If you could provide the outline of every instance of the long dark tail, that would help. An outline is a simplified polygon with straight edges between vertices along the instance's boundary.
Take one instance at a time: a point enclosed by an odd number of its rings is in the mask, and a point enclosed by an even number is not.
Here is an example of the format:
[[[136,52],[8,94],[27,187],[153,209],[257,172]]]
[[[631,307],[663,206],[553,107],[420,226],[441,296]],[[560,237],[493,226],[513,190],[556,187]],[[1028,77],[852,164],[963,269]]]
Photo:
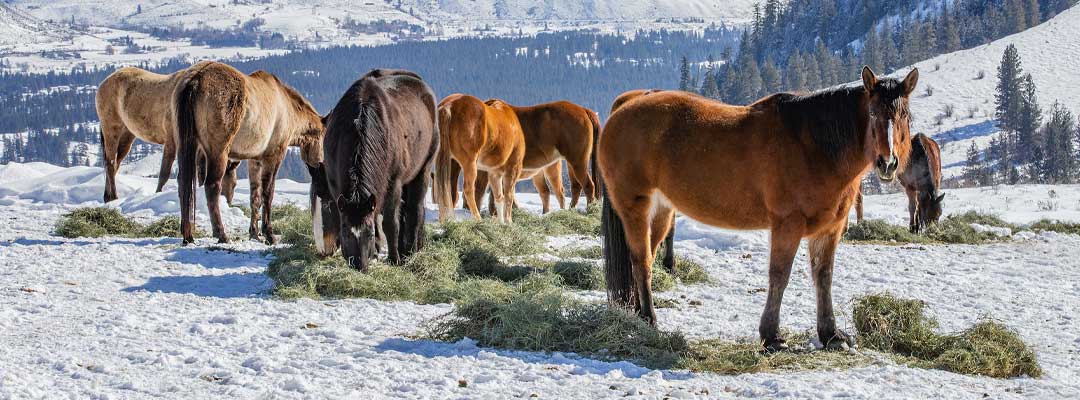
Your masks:
[[[598,116],[595,112],[589,111],[592,127],[593,148],[590,157],[590,167],[592,171],[592,177],[594,184],[594,197],[606,197],[602,177],[598,167],[597,156],[599,143],[600,131],[601,127]]]
[[[625,232],[621,220],[612,208],[605,189],[602,193],[602,204],[601,233],[603,237],[603,248],[605,276],[609,303],[634,310],[638,309],[638,302],[634,287],[633,273],[629,247],[626,242]]]
[[[178,181],[182,223],[181,228],[185,243],[193,242],[196,194],[195,189],[197,171],[198,136],[195,113],[195,108],[199,91],[200,83],[197,77],[185,83],[177,99],[177,114],[179,143],[178,152],[178,162],[179,166]]]

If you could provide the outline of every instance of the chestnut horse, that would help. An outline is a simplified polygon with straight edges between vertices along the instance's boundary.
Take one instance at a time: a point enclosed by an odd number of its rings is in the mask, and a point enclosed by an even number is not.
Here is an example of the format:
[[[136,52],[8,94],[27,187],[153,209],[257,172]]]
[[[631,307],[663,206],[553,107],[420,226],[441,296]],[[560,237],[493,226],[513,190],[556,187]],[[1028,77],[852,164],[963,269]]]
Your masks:
[[[301,158],[310,166],[322,162],[323,125],[314,108],[297,92],[268,72],[258,71],[248,76],[228,65],[216,62],[202,62],[193,67],[178,88],[176,104],[176,117],[179,142],[179,185],[182,223],[181,230],[185,244],[193,242],[195,194],[196,151],[201,150],[205,155],[206,197],[214,235],[221,243],[228,242],[218,204],[222,188],[222,179],[230,160],[248,160],[251,173],[251,237],[258,239],[257,223],[261,213],[263,235],[268,243],[274,243],[271,214],[275,177],[289,146],[301,147]]]
[[[764,347],[771,352],[787,348],[779,334],[780,305],[801,239],[808,236],[812,273],[817,292],[817,332],[822,344],[832,349],[853,343],[853,339],[836,327],[831,298],[831,281],[836,249],[847,222],[847,217],[863,172],[873,165],[883,180],[894,180],[898,166],[906,163],[910,150],[908,99],[917,84],[918,73],[914,70],[903,80],[878,78],[868,67],[863,69],[861,86],[830,89],[806,95],[774,94],[747,106],[734,106],[679,92],[660,92],[630,100],[613,114],[601,134],[598,157],[607,192],[604,200],[605,264],[609,301],[633,307],[650,323],[656,324],[650,284],[652,255],[668,231],[675,209],[700,222],[723,228],[751,230],[770,229],[769,291],[758,330]]]
[[[504,223],[512,223],[512,210],[514,202],[514,187],[522,171],[526,148],[524,136],[520,123],[511,106],[499,100],[480,101],[477,97],[460,94],[452,94],[441,101],[438,110],[438,119],[441,142],[436,168],[435,189],[440,210],[440,221],[446,221],[453,214],[453,194],[457,185],[452,176],[452,160],[460,164],[464,177],[464,196],[467,206],[474,218],[481,219],[476,195],[478,170],[488,172],[488,182],[491,187],[499,220]]]
[[[896,178],[903,188],[908,198],[909,228],[911,232],[917,233],[931,224],[938,222],[942,213],[941,203],[945,195],[940,192],[941,180],[941,161],[940,148],[937,142],[921,133],[914,136],[911,140],[911,154],[907,163]],[[855,207],[858,222],[863,222],[863,194],[861,189],[856,199]]]
[[[100,134],[106,177],[104,201],[108,202],[117,199],[116,186],[116,175],[121,163],[130,150],[135,138],[164,147],[156,192],[160,192],[170,177],[177,147],[173,114],[176,89],[189,69],[181,70],[169,75],[163,75],[133,67],[124,67],[109,75],[99,86],[96,95],[96,108],[100,123]],[[227,199],[231,203],[236,182],[235,167],[234,163],[224,178],[224,193]]]
[[[542,201],[543,213],[550,212],[550,195],[553,191],[561,209],[566,208],[562,175],[562,160],[566,159],[571,183],[571,208],[577,208],[579,195],[583,194],[590,205],[597,196],[597,172],[594,148],[601,127],[596,112],[568,101],[558,101],[525,107],[511,106],[518,118],[525,138],[526,150],[520,179],[531,179]],[[487,186],[485,178],[486,172],[478,172],[476,196],[482,196]],[[489,197],[489,210],[494,211],[494,197]],[[457,171],[453,170],[451,180],[456,183]],[[589,169],[593,171],[590,177]]]
[[[425,214],[424,199],[430,183],[430,171],[440,145],[439,127],[436,121],[436,98],[430,87],[415,73],[399,70],[373,70],[352,85],[326,118],[325,163],[309,169],[313,178],[311,189],[316,246],[322,255],[330,255],[340,241],[343,255],[352,267],[364,271],[368,270],[369,260],[377,255],[379,232],[375,225],[380,217],[387,242],[390,263],[398,264],[423,247]]]

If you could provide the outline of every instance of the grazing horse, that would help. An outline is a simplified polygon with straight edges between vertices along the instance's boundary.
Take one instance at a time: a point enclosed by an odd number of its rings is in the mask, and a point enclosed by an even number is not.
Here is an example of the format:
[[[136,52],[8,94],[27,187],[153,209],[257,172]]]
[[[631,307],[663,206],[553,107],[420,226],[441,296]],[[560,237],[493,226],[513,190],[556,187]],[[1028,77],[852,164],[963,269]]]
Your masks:
[[[169,75],[163,75],[133,67],[124,67],[109,75],[99,86],[96,96],[96,107],[100,123],[100,135],[106,175],[105,203],[117,199],[116,186],[116,175],[121,163],[128,153],[135,139],[139,138],[146,142],[165,146],[155,191],[160,192],[170,177],[177,150],[175,127],[172,117],[174,111],[175,91],[179,83],[183,81],[188,68]],[[235,168],[230,168],[224,179],[224,194],[231,204],[236,181]]]
[[[253,239],[258,239],[257,220],[262,218],[262,233],[268,243],[274,243],[271,214],[275,177],[289,146],[301,147],[301,158],[310,166],[322,162],[323,124],[315,109],[297,92],[284,84],[274,75],[260,70],[247,76],[225,63],[204,62],[193,66],[177,91],[176,114],[179,142],[179,183],[182,218],[181,230],[185,244],[193,242],[195,191],[196,150],[201,150],[205,155],[206,196],[214,235],[221,243],[229,242],[221,220],[218,201],[222,188],[222,179],[230,160],[249,160],[251,187],[251,224],[249,233]]]
[[[375,224],[381,218],[391,264],[400,264],[409,256],[422,248],[424,240],[424,199],[430,183],[430,172],[439,148],[440,137],[436,120],[436,98],[431,88],[415,73],[398,70],[372,70],[349,88],[326,119],[325,163],[310,169],[312,180],[314,223],[317,247],[320,254],[331,255],[336,242],[340,243],[343,255],[353,268],[367,272],[370,259],[377,255],[379,232]]]
[[[456,161],[462,168],[464,177],[464,199],[474,218],[481,219],[476,195],[478,170],[486,171],[494,199],[499,220],[504,223],[512,223],[512,209],[515,202],[514,187],[522,172],[526,148],[525,140],[519,120],[511,106],[499,100],[480,101],[477,97],[460,94],[452,94],[441,101],[438,110],[438,120],[441,142],[436,169],[436,199],[440,209],[440,221],[445,221],[453,215],[453,194],[457,185],[452,176],[452,162]]]
[[[896,178],[903,188],[908,198],[909,228],[911,232],[917,233],[931,224],[938,222],[942,213],[941,203],[945,195],[940,192],[941,180],[941,161],[940,148],[937,142],[921,133],[914,136],[911,140],[911,154],[907,163]],[[863,222],[863,194],[860,187],[855,204],[856,208],[857,222]]]
[[[747,106],[734,106],[680,92],[659,92],[628,101],[612,115],[601,134],[598,157],[607,192],[604,198],[605,264],[609,301],[634,308],[650,323],[656,323],[650,284],[652,255],[667,232],[675,209],[700,222],[723,228],[749,230],[770,229],[769,290],[758,331],[764,348],[771,351],[787,348],[779,333],[780,305],[801,239],[809,237],[809,255],[817,296],[817,332],[822,344],[835,349],[854,340],[836,327],[832,306],[831,283],[836,250],[863,173],[873,166],[884,181],[894,180],[898,166],[905,164],[910,151],[908,101],[919,76],[915,69],[902,80],[878,78],[868,67],[863,69],[861,86],[829,89],[805,95],[773,94]]]
[[[524,135],[526,148],[521,179],[531,179],[539,194],[543,205],[543,214],[550,211],[549,196],[553,190],[561,210],[566,208],[562,180],[562,160],[566,159],[571,183],[571,208],[577,207],[579,195],[583,194],[590,205],[597,196],[596,184],[597,174],[594,146],[601,127],[596,112],[565,100],[525,107],[511,106],[518,118]],[[485,172],[479,172],[477,183],[480,187],[476,191],[477,196],[481,196],[486,188]],[[494,211],[494,198],[489,196],[489,209]],[[450,180],[457,182],[455,171]],[[588,175],[591,167],[593,175]]]

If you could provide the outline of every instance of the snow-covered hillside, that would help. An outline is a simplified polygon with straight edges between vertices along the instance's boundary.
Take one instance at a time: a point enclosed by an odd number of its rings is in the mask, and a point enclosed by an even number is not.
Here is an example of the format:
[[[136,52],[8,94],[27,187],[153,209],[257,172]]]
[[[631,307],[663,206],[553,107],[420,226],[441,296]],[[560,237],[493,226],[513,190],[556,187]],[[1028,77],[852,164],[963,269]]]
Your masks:
[[[1040,25],[982,46],[939,56],[916,64],[920,71],[919,86],[911,102],[915,131],[927,133],[945,145],[942,149],[946,175],[960,174],[968,147],[974,139],[984,149],[996,129],[993,125],[996,72],[1005,48],[1011,44],[1016,46],[1022,59],[1024,71],[1031,74],[1038,88],[1038,97],[1044,112],[1048,112],[1056,100],[1075,112],[1080,112],[1080,75],[1077,71],[1080,54],[1080,7],[1073,7]],[[952,117],[945,117],[947,107],[952,107]],[[895,76],[905,75],[909,69],[901,69]]]
[[[71,34],[60,27],[55,25],[46,23],[22,12],[4,3],[0,3],[0,50],[18,45],[56,41],[62,40]]]
[[[849,310],[852,297],[882,290],[925,301],[944,331],[956,331],[988,315],[1014,328],[1032,346],[1044,371],[1043,378],[994,379],[900,366],[887,359],[851,370],[763,373],[734,376],[649,369],[626,362],[603,362],[573,355],[482,349],[473,342],[443,343],[413,339],[426,320],[450,311],[450,306],[359,299],[283,301],[268,294],[273,283],[262,273],[270,260],[264,245],[244,240],[221,248],[202,238],[195,246],[181,247],[177,238],[63,239],[49,233],[58,216],[74,207],[98,205],[103,181],[99,168],[62,168],[38,164],[0,165],[0,313],[0,398],[611,398],[833,398],[882,399],[905,398],[1017,398],[1050,399],[1080,397],[1080,332],[1074,327],[1080,303],[1079,236],[1054,234],[1016,234],[1012,242],[987,245],[930,245],[890,246],[842,244],[839,250],[834,293],[839,310]],[[658,309],[660,324],[693,337],[739,338],[755,334],[767,279],[768,238],[766,233],[724,231],[679,218],[676,251],[705,265],[712,282],[685,286],[659,296],[682,300],[673,308]],[[1080,186],[1019,186],[950,191],[947,213],[974,209],[994,212],[1015,223],[1043,217],[1080,221]],[[176,214],[174,185],[161,194],[152,194],[154,179],[142,177],[144,167],[119,176],[121,200],[114,205],[142,220]],[[793,330],[813,329],[815,298],[804,247],[785,299],[782,325]],[[867,197],[868,216],[898,220],[905,215],[899,195]],[[278,184],[278,201],[304,202],[307,187],[286,181]],[[1049,189],[1059,194],[1059,208],[1043,211],[1036,203],[1050,197]],[[226,223],[237,230],[247,225],[243,218],[227,211]],[[540,207],[535,195],[520,195],[524,208],[534,211]],[[848,316],[840,311],[839,324],[850,329]],[[586,298],[603,299],[601,292],[581,292]],[[595,244],[595,239],[569,239]]]

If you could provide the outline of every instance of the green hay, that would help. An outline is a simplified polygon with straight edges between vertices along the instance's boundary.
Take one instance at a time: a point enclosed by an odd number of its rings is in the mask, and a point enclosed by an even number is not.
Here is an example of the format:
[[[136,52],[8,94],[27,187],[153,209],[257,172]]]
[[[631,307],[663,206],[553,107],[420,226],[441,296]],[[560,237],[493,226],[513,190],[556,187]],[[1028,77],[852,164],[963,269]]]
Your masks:
[[[917,300],[900,299],[886,294],[876,294],[855,299],[853,318],[862,347],[892,353],[915,360],[910,365],[941,369],[962,374],[983,375],[998,378],[1024,376],[1039,377],[1042,373],[1034,353],[1016,333],[999,323],[991,321],[983,321],[960,333],[942,335],[934,332],[938,325],[934,319],[924,314],[924,304]]]
[[[596,236],[600,234],[600,218],[599,207],[595,205],[584,212],[577,209],[557,210],[541,216],[536,215],[521,209],[515,209],[513,215],[514,224],[526,227],[548,236],[574,235]]]
[[[957,215],[951,215],[937,223],[926,228],[923,234],[915,234],[910,232],[907,227],[890,224],[883,220],[877,219],[865,220],[861,223],[850,225],[844,235],[844,240],[859,242],[893,244],[931,244],[935,243],[956,244],[980,244],[1004,241],[1009,238],[990,232],[979,232],[970,225],[975,223],[987,226],[1002,227],[1018,231],[1021,227],[1007,223],[996,217],[971,211]]]
[[[691,342],[688,350],[675,366],[697,372],[710,372],[727,375],[783,371],[818,370],[828,370],[847,369],[871,364],[873,360],[869,355],[845,351],[831,351],[813,350],[806,347],[795,347],[789,351],[770,353],[762,352],[760,342],[755,339],[744,338],[736,341],[710,339]],[[798,333],[788,333],[784,335],[790,343],[809,343],[812,333],[808,332]]]
[[[117,209],[102,207],[77,208],[61,217],[55,228],[55,233],[66,238],[116,236],[127,236],[136,234],[141,230],[142,226],[124,215]]]
[[[145,237],[181,237],[181,221],[179,217],[171,216],[167,216],[159,219],[146,226],[140,230],[139,235]],[[197,232],[196,236],[202,236]]]
[[[908,228],[897,225],[890,224],[884,220],[880,219],[869,219],[859,223],[849,225],[847,232],[844,235],[844,239],[851,241],[874,242],[897,243],[927,243],[931,241],[927,238],[911,233]]]
[[[1020,230],[1020,226],[1006,222],[999,217],[993,215],[982,213],[975,211],[969,211],[961,214],[951,215],[947,217],[947,220],[951,220],[955,222],[969,225],[972,224],[977,224],[995,227],[1008,228],[1014,231]]]
[[[574,247],[561,250],[558,252],[558,256],[562,258],[577,258],[594,260],[595,259],[603,259],[603,250],[601,246],[592,246],[588,247]]]
[[[704,283],[709,281],[708,274],[703,266],[693,260],[676,255],[673,275],[678,279],[679,283],[686,284]]]
[[[1066,234],[1073,234],[1080,235],[1080,224],[1076,223],[1072,223],[1055,220],[1042,219],[1028,226],[1027,229],[1034,231],[1048,231]]]
[[[594,263],[589,262],[561,261],[555,263],[550,269],[552,273],[561,277],[563,284],[570,287],[582,290],[604,290],[605,286],[605,281],[603,269]]]

